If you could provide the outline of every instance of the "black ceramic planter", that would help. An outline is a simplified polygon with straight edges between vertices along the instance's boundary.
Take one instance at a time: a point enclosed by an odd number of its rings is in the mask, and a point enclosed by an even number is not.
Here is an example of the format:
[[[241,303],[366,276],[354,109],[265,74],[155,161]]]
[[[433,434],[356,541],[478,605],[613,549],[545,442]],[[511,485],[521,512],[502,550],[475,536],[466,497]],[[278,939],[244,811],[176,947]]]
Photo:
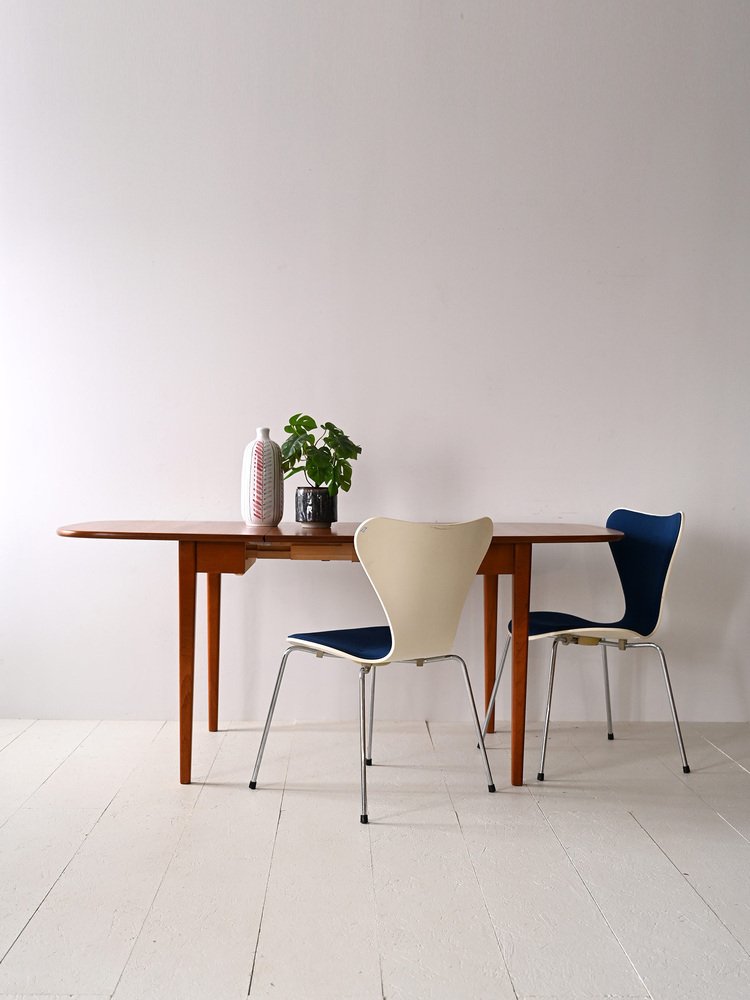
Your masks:
[[[337,495],[331,496],[326,487],[298,487],[295,496],[296,522],[313,525],[329,525],[337,520]]]

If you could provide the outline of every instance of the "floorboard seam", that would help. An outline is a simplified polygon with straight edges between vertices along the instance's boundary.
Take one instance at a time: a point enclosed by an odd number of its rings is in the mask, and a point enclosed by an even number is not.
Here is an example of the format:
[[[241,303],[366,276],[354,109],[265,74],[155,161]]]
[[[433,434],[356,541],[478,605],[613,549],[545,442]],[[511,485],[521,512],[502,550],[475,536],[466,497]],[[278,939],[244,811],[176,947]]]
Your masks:
[[[27,732],[40,720],[34,719],[29,721],[28,725],[17,733],[6,743],[0,748],[0,753],[2,753],[5,749],[9,747],[18,739]]]
[[[649,831],[645,828],[632,811],[628,811],[633,819],[671,865],[678,872],[685,882],[716,918],[721,925],[739,946],[743,952],[750,957],[750,953],[740,940],[735,935],[722,919],[713,907],[670,856]]]
[[[446,778],[444,769],[441,765],[441,775],[451,807],[453,810],[469,864],[479,891],[481,900],[505,970],[515,1000],[519,1000],[519,995],[517,991],[503,950],[502,945],[477,872],[471,854],[464,832],[460,817],[451,793],[449,784]],[[427,727],[429,732],[429,726],[426,722]]]
[[[375,927],[377,952],[380,984],[380,992],[381,1000],[386,1000],[384,985],[382,953],[379,934],[379,925],[376,888],[375,881],[372,835],[371,830],[368,825],[368,836],[372,884],[374,909],[375,915]]]
[[[96,730],[101,724],[101,719],[97,723],[92,725],[92,729],[82,738],[58,764],[17,807],[0,825],[0,829],[28,803],[29,801],[52,777]],[[32,727],[30,726],[20,734],[18,736],[22,735]],[[6,746],[10,746],[13,741]]]
[[[686,787],[690,788],[694,795],[710,809],[746,843],[750,843],[750,838],[734,825],[731,821],[715,808],[711,801],[693,787],[688,779],[682,775],[677,775]],[[736,764],[740,769],[746,773],[750,774],[750,771],[720,748],[702,735],[701,738],[729,760]]]
[[[163,884],[171,867],[189,824],[191,818],[202,795],[209,777],[218,757],[219,752],[226,738],[226,733],[222,733],[221,739],[218,743],[213,759],[204,779],[200,784],[199,790],[189,814],[185,818],[183,826],[172,853],[167,863],[147,909],[121,970],[111,994],[111,998],[114,998],[135,949],[143,933],[144,928]]]
[[[246,995],[249,997],[251,992],[264,916],[278,835],[283,809],[283,804],[286,788],[286,784],[294,739],[294,732],[289,743],[286,765],[279,804],[276,827],[274,833],[273,843],[269,860],[268,869],[261,910],[258,922],[258,927]]]
[[[746,843],[750,843],[750,839],[740,830],[728,819],[721,813],[714,809],[718,817],[725,823]]]
[[[541,805],[540,799],[531,791],[535,803],[548,827],[560,846],[572,868],[575,872],[585,890],[618,944],[638,979],[642,984],[649,1000],[654,1000],[654,997],[630,955],[583,876]]]
[[[5,960],[12,950],[68,868],[77,857],[90,835],[107,811],[129,778],[139,765],[137,761],[124,778],[119,786],[82,838],[76,849],[63,867],[13,941],[0,959],[0,965]],[[85,742],[97,728],[101,725],[100,721],[81,743]]]
[[[430,729],[429,721],[424,719],[424,723],[427,733],[428,737],[430,741],[431,749],[435,752],[435,746]]]
[[[703,735],[701,738],[721,754],[733,763],[745,773],[750,774],[750,769],[747,768],[729,754]]]

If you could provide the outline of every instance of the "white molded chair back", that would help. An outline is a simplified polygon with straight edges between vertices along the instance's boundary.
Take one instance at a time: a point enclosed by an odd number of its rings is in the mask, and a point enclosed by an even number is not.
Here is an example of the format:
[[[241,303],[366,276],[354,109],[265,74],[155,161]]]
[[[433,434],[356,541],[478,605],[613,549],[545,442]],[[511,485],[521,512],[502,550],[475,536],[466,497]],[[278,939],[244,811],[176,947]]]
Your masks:
[[[454,524],[416,523],[381,517],[374,517],[362,523],[356,532],[354,542],[357,555],[381,603],[391,630],[393,646],[386,659],[400,661],[441,656],[451,652],[463,607],[470,587],[492,539],[494,523],[488,518]]]
[[[458,524],[413,523],[378,516],[362,523],[355,534],[354,545],[362,567],[379,599],[389,625],[289,634],[289,645],[282,658],[249,787],[257,788],[257,778],[288,656],[295,650],[346,659],[359,665],[359,679],[361,823],[368,823],[366,769],[372,762],[372,737],[376,667],[395,660],[420,662],[436,659],[456,660],[461,665],[489,791],[495,790],[466,662],[451,652],[460,617],[470,586],[492,541],[493,525],[489,517]],[[366,675],[371,672],[369,743],[366,720]]]

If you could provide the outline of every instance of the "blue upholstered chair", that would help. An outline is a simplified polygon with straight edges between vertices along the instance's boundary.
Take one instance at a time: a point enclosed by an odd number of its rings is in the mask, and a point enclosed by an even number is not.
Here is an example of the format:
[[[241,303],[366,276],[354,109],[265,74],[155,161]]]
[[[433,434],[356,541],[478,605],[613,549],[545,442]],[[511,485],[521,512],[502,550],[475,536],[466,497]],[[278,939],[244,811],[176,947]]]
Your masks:
[[[385,518],[372,518],[360,525],[353,539],[357,556],[381,603],[387,624],[360,628],[294,634],[287,637],[290,644],[282,658],[249,788],[255,787],[288,656],[297,651],[346,660],[359,665],[361,823],[368,823],[366,766],[372,763],[372,735],[376,670],[394,661],[421,664],[446,659],[461,664],[490,793],[495,791],[465,660],[451,652],[460,617],[469,589],[492,538],[493,525],[489,517],[462,524],[421,524]],[[366,731],[366,675],[371,672],[369,742]]]
[[[684,773],[690,772],[677,714],[665,656],[661,646],[649,639],[657,629],[664,605],[664,598],[674,555],[681,537],[684,517],[681,511],[665,517],[624,509],[616,509],[608,518],[607,527],[622,531],[625,537],[610,545],[625,600],[625,612],[619,621],[602,623],[555,611],[531,612],[529,619],[529,639],[552,639],[547,699],[538,780],[543,780],[558,645],[600,645],[602,653],[605,697],[609,740],[614,739],[612,723],[607,654],[608,646],[620,649],[647,648],[656,649],[660,659]],[[509,634],[497,673],[483,728],[485,732],[495,701],[510,642]]]

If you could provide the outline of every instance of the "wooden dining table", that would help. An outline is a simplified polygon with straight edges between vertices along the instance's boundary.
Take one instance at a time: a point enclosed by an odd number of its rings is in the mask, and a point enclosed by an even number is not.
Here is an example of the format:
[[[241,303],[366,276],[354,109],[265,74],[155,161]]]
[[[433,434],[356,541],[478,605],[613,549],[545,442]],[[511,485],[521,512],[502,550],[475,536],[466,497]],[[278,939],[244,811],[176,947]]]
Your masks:
[[[57,533],[65,537],[128,540],[171,541],[178,542],[179,640],[179,779],[184,785],[191,782],[197,576],[202,573],[207,579],[208,730],[218,731],[221,578],[223,574],[243,575],[259,560],[357,561],[353,543],[357,523],[335,523],[328,527],[281,523],[277,527],[249,526],[239,522],[164,521],[99,521],[61,526]],[[622,537],[622,533],[599,526],[584,524],[519,522],[494,524],[492,541],[477,574],[483,575],[485,707],[489,700],[496,672],[498,612],[498,576],[512,576],[511,783],[522,785],[526,715],[529,611],[533,546],[543,544],[613,542]],[[489,719],[488,732],[494,732],[494,718]]]

